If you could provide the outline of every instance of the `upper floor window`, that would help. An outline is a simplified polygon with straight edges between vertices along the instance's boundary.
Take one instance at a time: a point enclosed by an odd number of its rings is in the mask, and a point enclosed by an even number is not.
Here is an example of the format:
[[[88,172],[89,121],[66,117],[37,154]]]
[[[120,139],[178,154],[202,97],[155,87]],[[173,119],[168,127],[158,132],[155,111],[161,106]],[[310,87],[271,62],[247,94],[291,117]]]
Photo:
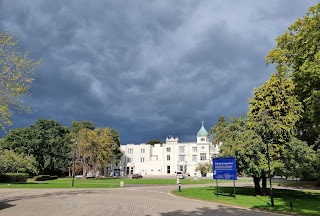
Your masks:
[[[171,152],[171,148],[169,147],[167,147],[166,150],[166,152]]]
[[[140,162],[143,162],[141,163],[145,162],[145,158],[143,157],[141,157],[140,160]]]
[[[167,161],[170,161],[170,155],[167,155]]]
[[[143,153],[145,153],[145,149],[143,147],[141,150],[141,153],[145,154]]]
[[[205,138],[201,138],[201,141],[205,141]]]
[[[129,148],[128,150],[128,154],[133,154],[133,148]]]
[[[202,161],[206,160],[206,153],[200,153],[200,161]]]
[[[179,153],[185,153],[185,146],[179,146]]]
[[[192,155],[192,162],[196,162],[197,160],[197,155]]]
[[[128,163],[132,163],[133,162],[133,158],[129,157],[127,157],[127,161]]]
[[[179,155],[179,161],[185,161],[185,155]]]
[[[192,147],[192,152],[197,152],[197,147]]]

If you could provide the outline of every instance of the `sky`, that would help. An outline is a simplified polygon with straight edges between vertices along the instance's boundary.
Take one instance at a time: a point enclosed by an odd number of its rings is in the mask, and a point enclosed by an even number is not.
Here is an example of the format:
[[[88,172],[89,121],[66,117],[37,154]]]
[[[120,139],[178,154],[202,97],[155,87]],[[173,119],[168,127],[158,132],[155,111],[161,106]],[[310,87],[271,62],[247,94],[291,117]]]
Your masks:
[[[111,0],[57,0],[53,1],[33,0],[0,0],[0,29],[9,31],[17,35],[21,51],[28,50],[30,58],[43,60],[41,65],[35,69],[35,80],[32,84],[29,96],[23,99],[34,111],[30,114],[13,113],[13,125],[11,129],[30,126],[40,118],[52,119],[70,128],[72,121],[92,120],[96,127],[112,127],[119,130],[122,144],[133,143],[144,143],[151,139],[165,140],[168,135],[178,136],[181,141],[192,142],[196,141],[196,134],[204,120],[206,129],[210,130],[221,114],[226,117],[237,116],[248,112],[248,99],[253,96],[253,89],[263,84],[275,70],[274,66],[267,66],[265,60],[268,51],[275,47],[275,39],[286,31],[289,26],[300,17],[304,16],[310,6],[316,5],[319,1],[283,0],[256,1],[252,0],[231,1],[215,0],[137,0],[133,1]]]

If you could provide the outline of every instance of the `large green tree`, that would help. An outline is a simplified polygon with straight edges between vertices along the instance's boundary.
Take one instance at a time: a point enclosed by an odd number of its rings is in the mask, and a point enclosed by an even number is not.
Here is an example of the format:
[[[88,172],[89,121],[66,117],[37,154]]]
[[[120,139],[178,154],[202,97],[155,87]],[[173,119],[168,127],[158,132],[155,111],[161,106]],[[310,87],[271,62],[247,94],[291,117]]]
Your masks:
[[[17,153],[12,150],[8,150],[0,149],[0,173],[11,173],[9,172],[16,173],[28,173],[32,175],[36,175],[38,172],[37,167],[37,163],[34,157],[23,153]]]
[[[319,149],[320,139],[320,48],[319,44],[320,38],[320,3],[315,6],[311,7],[306,15],[298,20],[289,27],[287,31],[276,39],[276,47],[269,52],[267,56],[267,62],[271,64],[274,63],[277,67],[292,77],[292,79],[296,87],[294,91],[300,101],[303,105],[304,112],[298,124],[297,134],[300,139],[307,141],[309,145],[314,145],[315,150]]]
[[[35,124],[28,128],[24,128],[20,129],[12,130],[3,138],[2,147],[5,149],[13,150],[18,153],[22,153],[29,154],[34,156],[38,164],[38,169],[41,174],[49,174],[53,175],[57,174],[60,175],[66,172],[69,156],[70,149],[69,142],[69,132],[68,128],[61,125],[53,120],[42,119],[38,119]]]
[[[17,112],[30,112],[29,106],[23,103],[21,99],[24,96],[28,93],[31,84],[33,80],[34,70],[36,66],[41,62],[35,61],[28,57],[28,52],[20,52],[19,50],[18,41],[8,32],[0,32],[0,128],[3,129],[7,125],[12,125],[11,114],[14,109]]]

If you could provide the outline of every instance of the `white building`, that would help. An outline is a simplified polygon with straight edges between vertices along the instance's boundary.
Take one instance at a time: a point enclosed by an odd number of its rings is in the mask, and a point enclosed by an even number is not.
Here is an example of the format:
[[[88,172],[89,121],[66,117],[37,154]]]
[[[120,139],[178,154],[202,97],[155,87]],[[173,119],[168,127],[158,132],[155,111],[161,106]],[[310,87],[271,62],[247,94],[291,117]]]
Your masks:
[[[104,175],[125,176],[135,173],[139,173],[143,175],[166,175],[173,176],[177,171],[181,171],[186,174],[193,176],[195,175],[200,176],[200,172],[195,171],[196,167],[200,164],[211,162],[211,158],[219,153],[219,145],[211,145],[209,134],[204,126],[204,121],[202,125],[196,136],[196,142],[179,143],[179,138],[170,136],[166,138],[166,143],[150,145],[151,144],[131,144],[121,145],[121,149],[124,154],[120,163],[116,165],[114,164],[110,167],[105,168]]]

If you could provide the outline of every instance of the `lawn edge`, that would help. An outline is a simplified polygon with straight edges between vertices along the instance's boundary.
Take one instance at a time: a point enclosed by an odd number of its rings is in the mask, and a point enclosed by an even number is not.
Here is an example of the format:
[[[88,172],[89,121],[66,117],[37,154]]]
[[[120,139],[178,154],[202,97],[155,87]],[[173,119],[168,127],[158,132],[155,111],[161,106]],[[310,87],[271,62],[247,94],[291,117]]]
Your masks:
[[[168,191],[167,195],[178,198],[189,200],[193,200],[199,202],[221,205],[222,206],[230,207],[247,210],[261,212],[267,212],[276,215],[285,215],[283,216],[290,215],[294,215],[296,216],[300,214],[297,212],[291,212],[275,210],[271,210],[256,208],[251,208],[243,206],[235,205],[221,202],[217,202],[192,198],[181,196],[172,193],[172,192],[177,190],[173,190],[169,192]]]

